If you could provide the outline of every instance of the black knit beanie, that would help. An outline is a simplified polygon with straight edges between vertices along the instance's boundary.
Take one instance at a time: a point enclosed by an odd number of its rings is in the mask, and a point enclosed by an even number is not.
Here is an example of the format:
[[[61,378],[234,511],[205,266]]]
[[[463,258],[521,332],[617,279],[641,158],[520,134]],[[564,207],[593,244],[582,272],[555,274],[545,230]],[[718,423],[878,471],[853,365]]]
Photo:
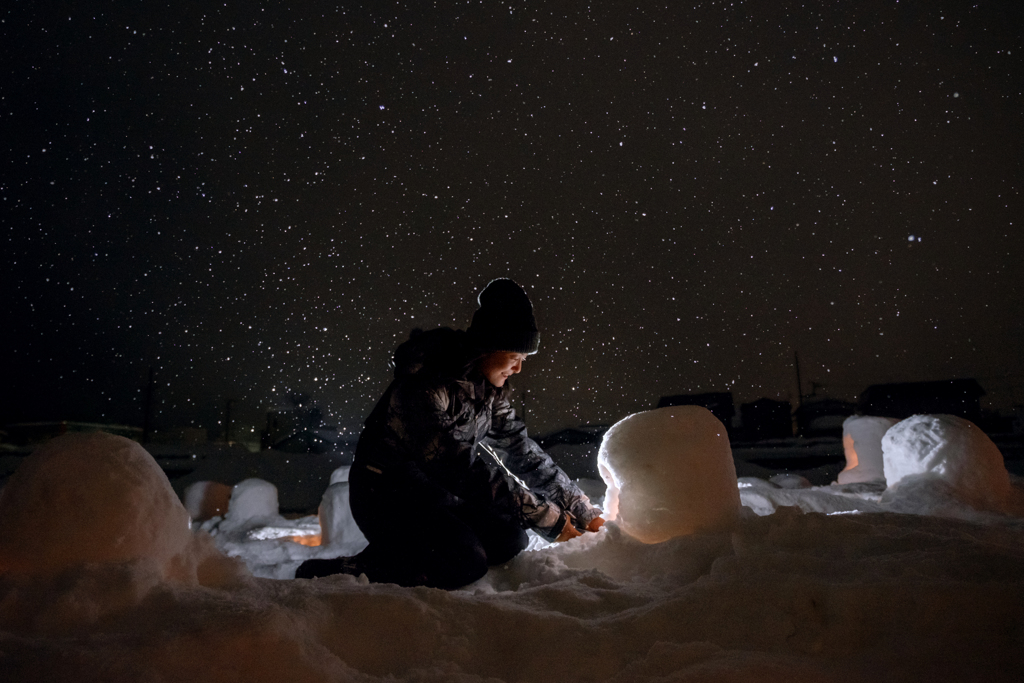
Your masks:
[[[510,279],[500,278],[492,281],[482,290],[478,297],[479,309],[474,313],[468,333],[477,347],[484,351],[506,351],[527,354],[536,353],[539,347],[539,333],[537,329],[531,302],[522,287]]]

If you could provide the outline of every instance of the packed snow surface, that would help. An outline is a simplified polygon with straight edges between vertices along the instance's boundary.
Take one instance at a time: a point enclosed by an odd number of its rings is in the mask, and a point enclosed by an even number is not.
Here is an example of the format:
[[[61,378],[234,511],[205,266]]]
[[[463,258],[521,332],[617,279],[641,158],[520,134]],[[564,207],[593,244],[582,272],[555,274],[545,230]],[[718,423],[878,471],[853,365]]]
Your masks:
[[[697,531],[658,543],[642,543],[613,521],[603,531],[522,555],[462,590],[406,589],[341,575],[312,581],[256,578],[242,566],[217,554],[205,532],[195,532],[195,544],[209,552],[196,581],[161,580],[138,563],[101,563],[70,569],[57,578],[30,580],[0,573],[0,655],[4,681],[83,681],[408,682],[562,681],[566,683],[696,681],[769,682],[1024,681],[1024,519],[942,498],[942,510],[955,518],[928,516],[936,489],[897,489],[884,493],[881,483],[789,488],[793,481],[744,478],[737,483],[745,506],[729,530]],[[206,523],[218,543],[262,575],[290,579],[298,562],[328,549],[305,547],[282,538],[255,540],[250,534],[222,533],[214,517]],[[290,520],[270,516],[273,524],[311,525],[316,519]],[[84,499],[102,498],[103,487],[84,487]],[[886,496],[916,514],[896,514]],[[1012,493],[1020,499],[1021,479],[1012,480]],[[83,499],[81,510],[104,503]],[[10,516],[0,528],[6,538]]]
[[[882,438],[889,429],[899,421],[892,418],[869,416],[852,416],[843,421],[843,443],[846,460],[846,466],[836,479],[839,484],[848,484],[880,481],[885,482],[882,446]]]
[[[1001,453],[988,436],[969,420],[949,415],[916,415],[900,422],[887,431],[882,441],[885,480],[891,489],[903,487],[912,482],[917,486],[933,484],[940,486],[954,496],[976,507],[1004,510],[1010,493],[1009,477]]]
[[[674,537],[697,531],[728,528],[736,519],[740,506],[735,468],[725,427],[709,410],[698,406],[674,406],[630,415],[612,426],[604,437],[598,456],[599,471],[608,488],[605,506],[609,519],[615,519],[623,531],[646,543],[658,543]]]

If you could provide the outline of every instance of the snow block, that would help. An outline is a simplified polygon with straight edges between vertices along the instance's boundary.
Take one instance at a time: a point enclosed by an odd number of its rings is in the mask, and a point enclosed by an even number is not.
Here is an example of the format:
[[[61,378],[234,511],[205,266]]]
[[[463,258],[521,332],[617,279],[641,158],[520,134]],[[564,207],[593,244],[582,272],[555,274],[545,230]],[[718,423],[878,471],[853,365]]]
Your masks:
[[[970,504],[981,507],[1000,507],[1010,494],[1011,486],[1001,453],[985,433],[970,421],[952,415],[916,415],[900,422],[888,430],[882,440],[884,474],[890,490],[911,477],[940,479],[959,498]]]
[[[211,481],[198,481],[189,485],[185,490],[183,496],[184,505],[190,516],[195,521],[203,521],[216,516],[224,516],[227,512],[232,491],[232,486]]]
[[[843,442],[846,460],[846,466],[837,478],[837,484],[865,483],[885,480],[882,449],[882,439],[887,431],[899,421],[892,418],[869,416],[852,416],[843,421]]]
[[[332,471],[329,480],[329,486],[338,483],[344,483],[349,481],[351,466],[341,466]]]
[[[326,490],[318,510],[318,516],[321,529],[321,545],[343,546],[365,545],[367,541],[352,516],[350,505],[350,492],[348,478],[350,467],[346,466],[334,471],[331,476],[331,483]]]
[[[605,505],[608,518],[614,521],[628,534],[645,543],[657,543],[694,532],[729,528],[739,518],[740,504],[736,472],[725,426],[705,408],[697,406],[673,406],[630,415],[614,425],[605,435],[598,456],[599,469],[608,489]]]
[[[790,473],[782,473],[771,476],[768,480],[771,484],[783,489],[805,489],[812,488],[813,484],[806,478],[802,476]]]
[[[158,573],[168,573],[175,558],[191,547],[189,516],[157,462],[138,443],[119,436],[98,432],[85,434],[69,434],[52,439],[26,458],[0,494],[0,573],[41,577],[55,575],[66,569],[87,564],[111,564],[144,560],[153,564]]]
[[[250,478],[237,483],[232,490],[225,521],[228,526],[233,528],[241,526],[251,521],[260,520],[268,518],[277,518],[279,513],[278,494],[276,486],[264,480],[256,478]]]

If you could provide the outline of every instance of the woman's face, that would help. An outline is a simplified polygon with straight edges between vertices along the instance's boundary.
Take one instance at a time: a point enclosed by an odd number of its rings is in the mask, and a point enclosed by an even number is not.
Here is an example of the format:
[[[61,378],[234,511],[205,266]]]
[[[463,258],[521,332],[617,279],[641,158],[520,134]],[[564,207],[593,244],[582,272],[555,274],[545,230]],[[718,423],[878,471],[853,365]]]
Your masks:
[[[526,358],[527,354],[501,351],[496,351],[483,356],[477,365],[480,371],[491,384],[499,388],[503,386],[508,377],[521,371],[522,363]]]

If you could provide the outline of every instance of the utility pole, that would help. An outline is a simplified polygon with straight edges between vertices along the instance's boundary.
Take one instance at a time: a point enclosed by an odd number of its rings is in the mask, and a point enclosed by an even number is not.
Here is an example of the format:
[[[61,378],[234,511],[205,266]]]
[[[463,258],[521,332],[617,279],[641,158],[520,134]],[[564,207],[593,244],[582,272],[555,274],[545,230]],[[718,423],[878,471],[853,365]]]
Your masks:
[[[802,407],[802,400],[803,398],[798,351],[794,351],[794,365],[796,374],[798,394],[798,412]],[[798,437],[801,433],[799,419],[794,419],[794,431]]]
[[[798,397],[798,407],[802,407],[802,401],[803,397],[802,390],[802,385],[798,352],[794,350],[794,363],[797,381]]]
[[[149,443],[151,432],[151,417],[152,401],[154,390],[154,367],[150,365],[149,370],[148,381],[144,397],[144,416],[142,442]]]
[[[224,439],[225,443],[230,443],[231,431],[231,408],[235,400],[230,398],[226,399],[225,418]]]

